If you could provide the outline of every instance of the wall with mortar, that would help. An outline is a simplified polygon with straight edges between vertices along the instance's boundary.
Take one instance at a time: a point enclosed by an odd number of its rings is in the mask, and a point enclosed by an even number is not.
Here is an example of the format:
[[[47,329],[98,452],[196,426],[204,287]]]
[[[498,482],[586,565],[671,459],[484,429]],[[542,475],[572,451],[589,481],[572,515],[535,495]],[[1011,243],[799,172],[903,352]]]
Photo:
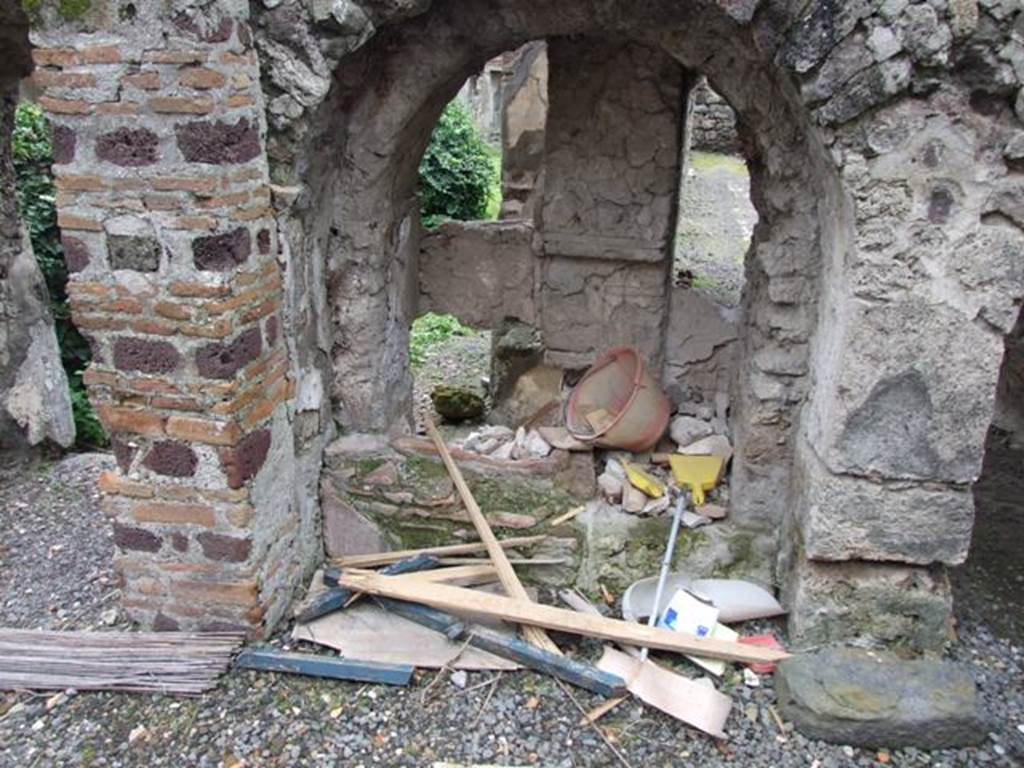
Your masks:
[[[122,470],[104,479],[133,612],[160,625],[273,622],[314,547],[310,479],[319,463],[318,438],[336,417],[347,427],[385,428],[408,412],[407,332],[415,304],[419,234],[414,193],[416,165],[440,111],[469,74],[493,56],[530,40],[575,35],[637,41],[591,56],[595,76],[616,78],[605,64],[630,49],[663,51],[624,63],[655,73],[664,57],[703,73],[736,111],[759,217],[748,259],[733,406],[736,445],[732,517],[756,535],[750,556],[770,562],[781,531],[793,636],[814,643],[855,637],[935,647],[950,604],[943,567],[961,561],[971,533],[970,484],[978,472],[1005,344],[1024,296],[1020,164],[1024,48],[1014,35],[1021,9],[1011,2],[809,3],[797,11],[742,2],[546,3],[535,0],[442,4],[370,1],[311,8],[295,2],[254,9],[255,52],[248,41],[247,7],[150,17],[38,32],[35,41],[48,107],[71,160],[60,167],[62,227],[81,241],[88,260],[73,282],[76,318],[96,339],[100,357],[89,373],[91,392],[120,447]],[[599,314],[608,295],[644,309],[630,283],[606,280],[603,255],[573,250],[574,224],[550,198],[542,218],[549,285],[577,303],[596,284],[595,301],[574,311]],[[550,188],[578,195],[584,179],[604,196],[659,162],[634,152],[635,169],[575,164],[580,152]],[[586,223],[602,235],[659,244],[657,228],[639,214],[626,222],[613,197],[571,207],[604,214]],[[630,93],[641,104],[659,102],[650,92],[682,82],[668,75]],[[567,111],[583,129],[606,118]],[[555,135],[548,150],[570,149],[573,137]],[[552,52],[552,108],[558,88]]]
[[[741,148],[736,126],[736,114],[725,100],[709,86],[706,79],[701,78],[691,92],[691,146],[694,150],[734,155],[740,154]]]
[[[42,25],[32,35],[36,85],[54,128],[59,217],[72,274],[68,289],[77,326],[90,338],[95,358],[85,376],[95,408],[110,435],[120,468],[99,478],[118,551],[116,564],[124,580],[124,606],[132,617],[155,628],[243,626],[258,635],[277,620],[320,544],[316,535],[315,476],[303,478],[303,466],[319,466],[319,455],[303,458],[291,432],[297,388],[283,331],[282,273],[264,144],[264,101],[245,8],[225,6],[166,15],[141,7],[138,16],[111,24],[111,8],[95,8],[72,29]]]
[[[19,218],[14,194],[15,180],[11,141],[20,82],[32,69],[28,36],[28,19],[16,3],[0,4],[0,50],[5,51],[0,66],[0,183],[5,191],[0,203],[0,451],[8,458],[26,453],[30,447],[47,440],[65,447],[71,445],[75,436],[67,378],[62,367],[46,285],[34,257],[27,232]]]
[[[567,368],[585,368],[600,352],[623,343],[638,348],[655,372],[662,370],[669,274],[681,159],[682,118],[687,86],[682,66],[662,52],[637,45],[599,39],[583,40],[557,38],[549,40],[549,105],[545,141],[544,174],[538,229],[543,251],[538,294],[540,318],[549,362]]]

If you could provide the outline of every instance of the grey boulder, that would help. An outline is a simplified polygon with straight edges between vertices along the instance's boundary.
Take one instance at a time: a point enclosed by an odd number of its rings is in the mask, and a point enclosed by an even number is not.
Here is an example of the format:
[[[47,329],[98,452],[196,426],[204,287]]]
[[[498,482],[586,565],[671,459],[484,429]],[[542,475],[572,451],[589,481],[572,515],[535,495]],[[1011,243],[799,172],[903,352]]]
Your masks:
[[[889,654],[850,648],[833,648],[817,652],[792,656],[779,664],[775,682],[780,713],[805,736],[840,744],[875,748],[911,746],[927,750],[978,744],[986,738],[987,728],[980,712],[974,682],[965,667],[951,662],[936,660],[904,660]]]

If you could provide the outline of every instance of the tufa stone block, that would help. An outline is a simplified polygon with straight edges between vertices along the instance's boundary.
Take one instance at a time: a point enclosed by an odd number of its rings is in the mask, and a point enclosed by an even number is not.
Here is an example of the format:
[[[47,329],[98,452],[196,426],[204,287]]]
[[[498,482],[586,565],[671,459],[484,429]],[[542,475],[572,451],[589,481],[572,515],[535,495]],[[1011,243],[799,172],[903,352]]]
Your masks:
[[[148,374],[164,374],[174,371],[181,362],[181,356],[172,344],[166,341],[156,341],[131,337],[121,337],[114,342],[114,364],[117,369],[123,371],[136,371]]]
[[[162,248],[160,244],[155,238],[135,235],[117,235],[111,234],[107,236],[108,258],[111,269],[123,269],[144,272],[156,272],[159,268]]]
[[[265,462],[271,443],[271,434],[269,430],[263,429],[252,433],[243,438],[236,447],[222,450],[220,454],[222,467],[227,478],[228,486],[233,489],[241,488],[245,482],[255,476]]]
[[[110,442],[115,458],[117,464],[122,474],[127,474],[132,462],[137,449],[134,445],[116,438],[112,438]]]
[[[177,441],[161,441],[154,444],[143,460],[143,465],[156,473],[172,477],[190,477],[194,475],[198,465],[198,458],[193,450],[185,444]]]
[[[226,562],[244,562],[249,556],[251,549],[252,542],[250,538],[241,538],[205,531],[196,537],[205,555],[208,559]]]
[[[186,161],[210,164],[238,164],[246,162],[258,156],[261,150],[258,126],[250,124],[248,119],[240,118],[234,125],[220,121],[194,121],[176,126],[177,145]]]
[[[228,232],[216,235],[196,237],[192,242],[193,260],[197,269],[205,271],[225,271],[244,263],[251,253],[251,237],[248,229],[240,227]]]
[[[162,537],[143,529],[114,523],[114,540],[116,545],[122,549],[149,552],[157,552],[162,546]]]
[[[123,127],[100,135],[96,141],[95,151],[97,158],[123,167],[136,167],[154,164],[158,159],[158,151],[159,139],[153,131],[143,128],[132,129]]]
[[[69,273],[77,273],[82,271],[87,267],[90,262],[90,254],[87,245],[80,239],[72,236],[62,235],[61,240],[62,247],[64,252],[65,262]]]
[[[68,164],[74,161],[76,146],[76,133],[70,128],[64,125],[54,124],[52,130],[52,146],[53,160],[54,164]]]
[[[239,370],[259,356],[262,350],[262,339],[259,327],[255,326],[241,334],[231,342],[223,343],[212,343],[197,349],[195,357],[198,373],[205,378],[218,379],[229,379]]]
[[[964,666],[947,661],[926,659],[904,660],[889,654],[852,648],[834,648],[793,656],[780,663],[775,678],[780,714],[806,736],[835,743],[874,748],[914,747],[931,750],[977,744],[985,740],[988,729],[980,711],[973,678]]]

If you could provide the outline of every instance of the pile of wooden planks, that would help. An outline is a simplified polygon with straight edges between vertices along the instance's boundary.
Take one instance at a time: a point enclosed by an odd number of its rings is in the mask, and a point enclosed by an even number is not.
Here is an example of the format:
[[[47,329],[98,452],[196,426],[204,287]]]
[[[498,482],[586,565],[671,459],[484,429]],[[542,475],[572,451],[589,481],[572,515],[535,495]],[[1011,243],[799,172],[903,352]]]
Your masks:
[[[243,639],[243,634],[228,632],[168,632],[146,633],[124,632],[65,632],[0,628],[0,690],[107,690],[170,693],[197,695],[215,686],[217,680],[226,670]]]

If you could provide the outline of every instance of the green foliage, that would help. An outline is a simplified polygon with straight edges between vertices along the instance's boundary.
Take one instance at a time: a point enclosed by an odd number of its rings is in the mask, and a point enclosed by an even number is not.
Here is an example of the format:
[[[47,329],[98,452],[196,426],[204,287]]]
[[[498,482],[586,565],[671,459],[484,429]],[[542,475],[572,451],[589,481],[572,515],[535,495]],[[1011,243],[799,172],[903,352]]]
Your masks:
[[[32,26],[39,27],[44,23],[44,12],[47,8],[55,10],[58,18],[67,21],[72,21],[82,18],[91,7],[91,0],[22,0],[21,4]]]
[[[34,105],[22,104],[17,108],[12,139],[12,153],[16,175],[15,194],[19,213],[28,230],[33,249],[48,290],[63,365],[68,376],[79,447],[100,446],[106,444],[106,437],[86,396],[81,374],[91,359],[91,352],[88,344],[72,323],[66,288],[68,274],[59,237],[55,205],[55,189],[51,172],[52,146],[50,129],[41,110]]]
[[[430,351],[456,335],[471,336],[476,333],[472,328],[464,325],[455,317],[451,315],[441,315],[433,313],[427,313],[413,321],[410,334],[410,362],[414,370],[422,365]]]
[[[496,159],[497,153],[486,144],[477,132],[468,114],[458,101],[452,101],[446,107],[434,131],[419,168],[419,190],[422,200],[421,214],[424,226],[433,227],[447,219],[476,220],[487,218],[490,209],[496,212],[495,191],[500,206],[500,158]]]

